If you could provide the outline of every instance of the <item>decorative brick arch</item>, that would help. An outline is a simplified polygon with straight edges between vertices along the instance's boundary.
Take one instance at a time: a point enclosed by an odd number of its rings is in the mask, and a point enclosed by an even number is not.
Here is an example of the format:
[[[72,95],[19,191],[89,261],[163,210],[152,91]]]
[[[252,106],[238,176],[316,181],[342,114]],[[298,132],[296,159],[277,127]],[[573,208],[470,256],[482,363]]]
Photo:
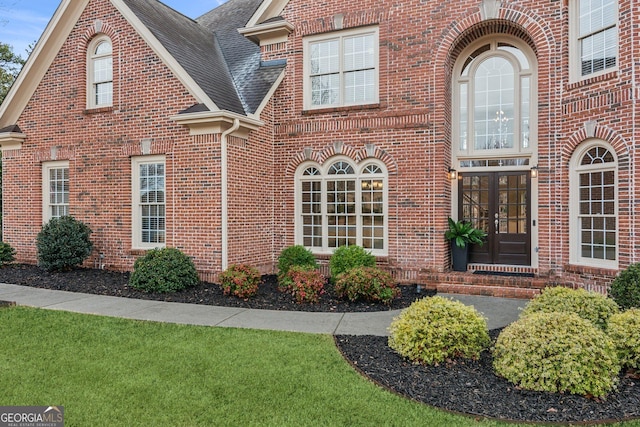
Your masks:
[[[631,144],[615,130],[607,126],[599,125],[593,121],[588,121],[582,127],[571,135],[563,145],[562,154],[562,160],[563,164],[568,165],[576,149],[585,141],[589,139],[599,139],[610,144],[615,151],[618,159],[618,168],[622,170],[627,169],[630,164],[630,158],[629,154],[631,149]]]
[[[292,176],[300,164],[306,161],[313,161],[319,164],[322,164],[335,155],[342,155],[351,159],[357,164],[369,159],[374,158],[385,164],[388,174],[392,175],[397,173],[397,164],[387,151],[381,149],[374,144],[367,144],[359,150],[349,145],[340,142],[336,142],[318,151],[309,148],[305,148],[294,156],[289,163],[286,169],[287,175]]]
[[[95,36],[103,34],[109,37],[111,40],[114,50],[116,49],[119,42],[119,38],[118,33],[111,25],[100,20],[95,20],[92,25],[88,26],[85,31],[81,38],[84,43],[79,46],[79,49],[86,51],[91,41]]]

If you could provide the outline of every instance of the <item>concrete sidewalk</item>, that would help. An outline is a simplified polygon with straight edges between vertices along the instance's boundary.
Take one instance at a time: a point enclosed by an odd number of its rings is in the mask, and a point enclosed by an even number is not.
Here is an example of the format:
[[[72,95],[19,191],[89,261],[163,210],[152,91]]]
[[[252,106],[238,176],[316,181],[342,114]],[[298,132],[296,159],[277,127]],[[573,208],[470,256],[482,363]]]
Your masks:
[[[141,320],[210,326],[245,328],[342,335],[388,335],[387,329],[393,319],[401,310],[386,311],[367,313],[322,313],[290,311],[280,311],[238,308],[144,300],[42,289],[23,286],[0,283],[0,301],[14,302],[18,305]],[[473,306],[487,318],[489,329],[505,326],[517,319],[520,309],[526,304],[527,300],[465,295],[439,294]]]

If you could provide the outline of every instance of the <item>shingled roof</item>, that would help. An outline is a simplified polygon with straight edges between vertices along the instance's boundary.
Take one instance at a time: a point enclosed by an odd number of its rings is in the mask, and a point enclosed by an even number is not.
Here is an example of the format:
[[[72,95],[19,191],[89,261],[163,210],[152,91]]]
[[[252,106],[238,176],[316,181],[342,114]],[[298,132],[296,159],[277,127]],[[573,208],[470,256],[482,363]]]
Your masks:
[[[185,16],[156,0],[122,0],[220,109],[244,115],[255,112],[285,66],[282,62],[269,64],[260,63],[260,48],[237,32],[238,28],[244,27],[263,0],[231,0],[215,9],[194,20]]]

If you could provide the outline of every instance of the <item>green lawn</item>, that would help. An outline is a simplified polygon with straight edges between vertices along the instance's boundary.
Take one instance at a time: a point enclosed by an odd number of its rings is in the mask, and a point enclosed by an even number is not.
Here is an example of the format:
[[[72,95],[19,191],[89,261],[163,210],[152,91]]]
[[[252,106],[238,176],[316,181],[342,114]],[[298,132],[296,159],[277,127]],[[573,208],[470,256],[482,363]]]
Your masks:
[[[449,414],[399,397],[376,386],[360,376],[341,358],[330,336],[154,323],[20,307],[0,308],[0,405],[64,405],[66,426],[316,426],[477,426],[508,425]],[[636,421],[623,426],[640,426]]]

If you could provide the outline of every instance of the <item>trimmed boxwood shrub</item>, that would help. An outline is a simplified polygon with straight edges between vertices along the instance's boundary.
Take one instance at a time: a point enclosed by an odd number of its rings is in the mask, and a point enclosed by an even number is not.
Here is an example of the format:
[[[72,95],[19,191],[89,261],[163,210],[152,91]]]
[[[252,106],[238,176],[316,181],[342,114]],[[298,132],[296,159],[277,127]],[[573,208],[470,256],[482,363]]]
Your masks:
[[[0,267],[6,264],[13,262],[15,259],[15,249],[8,243],[4,242],[0,242]]]
[[[136,289],[148,292],[157,292],[162,293],[178,291],[199,284],[199,280],[197,272],[191,259],[177,248],[168,248],[150,249],[144,256],[137,259],[134,264],[134,269],[130,277],[129,285]]]
[[[54,217],[43,226],[37,237],[37,249],[38,265],[48,271],[65,271],[81,264],[89,257],[93,248],[93,245],[90,239],[91,230],[87,225],[71,216]]]
[[[616,347],[622,368],[630,368],[636,370],[640,370],[640,309],[634,308],[621,313],[615,314],[610,317],[607,328],[607,332],[609,336],[613,341]]]
[[[351,301],[364,300],[372,302],[381,302],[385,304],[389,304],[400,295],[400,291],[395,281],[390,274],[376,267],[355,267],[341,274],[335,284],[334,288],[338,297],[347,299]]]
[[[466,358],[477,359],[482,351],[491,344],[486,321],[474,308],[443,297],[436,296],[419,299],[402,311],[400,315],[393,320],[389,329],[390,335],[388,341],[389,346],[401,355],[416,363],[421,363],[429,365],[436,365],[452,358]]]
[[[284,276],[279,276],[279,290],[291,294],[295,299],[297,303],[317,303],[321,295],[325,292],[324,288],[326,280],[320,271],[308,265],[292,265]]]
[[[620,312],[617,304],[611,299],[599,293],[587,291],[583,289],[572,289],[561,287],[550,287],[543,290],[542,293],[529,302],[520,316],[526,316],[534,313],[543,312],[571,312],[575,313],[584,319],[588,320],[601,329],[605,329],[609,317],[614,314]]]
[[[282,250],[278,258],[278,276],[282,277],[287,274],[287,273],[292,266],[307,266],[313,269],[318,269],[318,265],[315,257],[310,250],[300,245],[293,245]]]
[[[640,308],[640,263],[630,265],[624,270],[613,280],[609,293],[610,295],[622,309],[636,308]]]
[[[243,264],[235,264],[232,265],[220,275],[221,286],[224,294],[227,295],[233,295],[245,299],[255,295],[258,290],[261,276],[258,270],[251,266]]]
[[[376,267],[376,257],[362,247],[355,245],[350,246],[344,246],[337,248],[330,258],[329,262],[329,266],[332,282],[335,282],[339,277],[339,275],[355,267]]]
[[[605,397],[617,384],[620,365],[613,341],[601,330],[591,322],[572,312],[539,312],[523,317],[505,328],[500,334],[495,344],[493,365],[496,373],[523,389],[550,392],[569,393],[587,396]]]

